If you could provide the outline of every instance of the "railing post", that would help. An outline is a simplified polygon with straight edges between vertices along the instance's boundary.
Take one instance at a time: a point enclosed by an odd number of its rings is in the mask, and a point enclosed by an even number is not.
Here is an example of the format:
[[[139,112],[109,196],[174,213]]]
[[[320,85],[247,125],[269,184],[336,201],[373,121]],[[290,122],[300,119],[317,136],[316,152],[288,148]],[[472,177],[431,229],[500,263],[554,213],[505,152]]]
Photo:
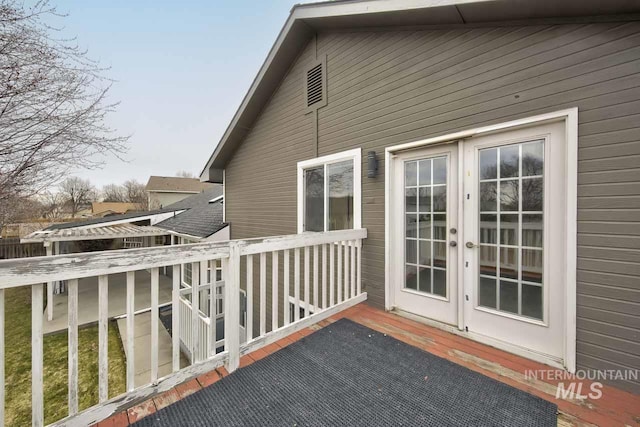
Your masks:
[[[223,273],[225,281],[224,286],[224,331],[225,349],[228,353],[226,368],[229,372],[235,371],[239,365],[240,342],[239,338],[240,332],[239,328],[240,324],[240,246],[238,242],[230,241],[229,246],[230,250],[228,258],[223,260]]]

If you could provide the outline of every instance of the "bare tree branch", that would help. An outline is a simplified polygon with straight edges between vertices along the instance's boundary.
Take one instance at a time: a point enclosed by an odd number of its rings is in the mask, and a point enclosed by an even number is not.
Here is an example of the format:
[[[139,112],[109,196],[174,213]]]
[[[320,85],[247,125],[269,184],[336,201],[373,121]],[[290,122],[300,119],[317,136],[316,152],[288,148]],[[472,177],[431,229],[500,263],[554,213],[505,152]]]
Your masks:
[[[127,150],[128,137],[119,136],[105,122],[107,115],[115,110],[117,103],[109,103],[106,98],[112,82],[103,76],[106,69],[87,56],[87,52],[79,48],[74,39],[56,38],[60,30],[44,22],[51,17],[64,17],[46,0],[42,0],[29,7],[19,0],[0,0],[0,203],[6,199],[33,194],[59,181],[73,169],[81,168],[90,169],[103,165],[105,155],[110,154],[121,158]]]

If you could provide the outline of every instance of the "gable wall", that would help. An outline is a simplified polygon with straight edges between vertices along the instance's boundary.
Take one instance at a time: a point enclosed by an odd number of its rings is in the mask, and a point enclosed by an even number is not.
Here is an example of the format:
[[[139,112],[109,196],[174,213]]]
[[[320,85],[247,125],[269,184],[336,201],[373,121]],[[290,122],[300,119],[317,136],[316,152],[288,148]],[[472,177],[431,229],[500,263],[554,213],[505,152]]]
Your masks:
[[[578,245],[578,367],[603,369],[638,368],[640,360],[640,22],[435,29],[417,31],[320,33],[316,44],[312,41],[294,64],[226,168],[226,208],[232,239],[296,233],[296,162],[320,156],[361,146],[365,163],[367,150],[376,150],[380,161],[379,177],[369,180],[363,163],[363,225],[370,233],[363,250],[363,280],[371,305],[384,306],[384,147],[462,130],[577,106],[579,110]],[[328,104],[318,113],[318,147],[315,143],[312,114],[304,115],[302,72],[314,59],[316,47],[319,55],[327,54],[328,84]],[[626,382],[622,386],[640,393],[639,382]]]

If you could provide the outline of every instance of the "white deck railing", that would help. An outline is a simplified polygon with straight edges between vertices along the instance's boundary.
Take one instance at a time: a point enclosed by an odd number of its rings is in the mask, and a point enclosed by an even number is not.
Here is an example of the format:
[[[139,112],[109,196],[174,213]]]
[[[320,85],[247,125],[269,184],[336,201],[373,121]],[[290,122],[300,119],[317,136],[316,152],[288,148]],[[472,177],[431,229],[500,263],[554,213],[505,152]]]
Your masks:
[[[4,370],[4,345],[14,345],[4,341],[4,291],[8,288],[30,285],[32,300],[32,425],[44,425],[43,342],[44,282],[68,280],[68,396],[69,416],[54,423],[62,425],[90,424],[102,420],[140,400],[223,365],[231,372],[238,368],[241,356],[367,299],[361,288],[361,248],[368,231],[361,229],[273,237],[269,238],[146,248],[0,261],[0,424],[4,418],[5,385]],[[78,408],[78,297],[79,279],[98,276],[99,374],[97,380],[99,404],[80,412]],[[116,273],[126,273],[126,314],[127,392],[109,400],[108,367],[109,276]],[[134,387],[135,271],[149,269],[151,273],[151,371],[148,385]],[[162,378],[158,377],[159,268],[173,266],[172,297],[172,373]],[[205,311],[200,306],[201,298],[191,298],[189,303],[181,293],[180,265],[193,262],[194,280],[190,291],[194,296],[210,288],[207,271],[208,263],[213,260],[222,260],[223,282],[215,282],[214,287],[223,287],[224,340],[216,336],[216,327],[203,327],[203,322],[220,315],[218,298],[205,298],[210,305]],[[180,369],[181,341],[187,341],[189,351],[193,356],[191,365]],[[240,291],[246,292],[245,311],[241,310]],[[224,351],[216,353],[222,344]]]

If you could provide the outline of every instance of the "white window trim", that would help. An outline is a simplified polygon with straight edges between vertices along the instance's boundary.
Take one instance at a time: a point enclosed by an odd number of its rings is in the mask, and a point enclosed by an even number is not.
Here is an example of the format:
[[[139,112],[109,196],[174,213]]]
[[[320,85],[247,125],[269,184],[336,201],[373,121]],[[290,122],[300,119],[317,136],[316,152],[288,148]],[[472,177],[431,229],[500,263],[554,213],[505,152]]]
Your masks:
[[[361,207],[362,177],[361,171],[362,167],[361,154],[361,149],[359,148],[298,162],[297,165],[297,225],[298,233],[304,233],[304,170],[312,167],[342,162],[348,160],[352,160],[354,164],[354,208],[353,229],[360,229],[362,226],[361,215],[362,211]],[[328,210],[327,204],[325,200],[324,213],[325,229]]]

